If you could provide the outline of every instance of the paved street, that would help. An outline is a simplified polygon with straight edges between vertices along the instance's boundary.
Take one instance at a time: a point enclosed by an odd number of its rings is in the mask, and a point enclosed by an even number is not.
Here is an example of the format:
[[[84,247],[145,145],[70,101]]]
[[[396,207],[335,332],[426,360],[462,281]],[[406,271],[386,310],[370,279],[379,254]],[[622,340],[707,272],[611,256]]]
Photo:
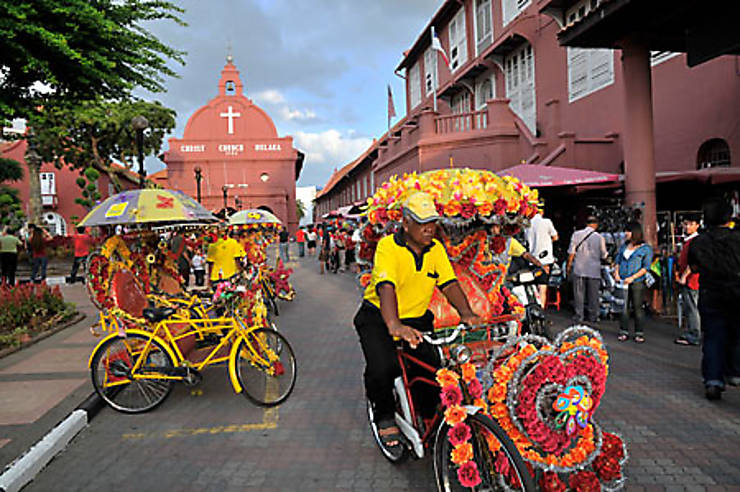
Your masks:
[[[371,490],[432,490],[432,473],[430,459],[394,466],[386,462],[376,450],[366,424],[361,379],[363,360],[351,323],[360,293],[350,274],[318,276],[318,264],[308,257],[291,265],[296,269],[292,278],[299,295],[293,303],[281,303],[280,327],[292,344],[298,360],[298,381],[293,395],[279,408],[266,410],[233,393],[224,367],[210,369],[197,389],[179,385],[164,404],[149,414],[129,416],[105,408],[79,436],[24,490],[243,490],[247,488],[274,490],[358,489]],[[700,349],[674,346],[671,326],[651,322],[644,345],[616,342],[616,327],[610,322],[602,327],[611,355],[611,369],[604,401],[595,416],[605,429],[620,432],[628,442],[631,457],[627,472],[629,490],[740,490],[740,390],[730,387],[719,403],[704,400],[699,370]],[[565,326],[565,315],[555,315],[557,325]]]

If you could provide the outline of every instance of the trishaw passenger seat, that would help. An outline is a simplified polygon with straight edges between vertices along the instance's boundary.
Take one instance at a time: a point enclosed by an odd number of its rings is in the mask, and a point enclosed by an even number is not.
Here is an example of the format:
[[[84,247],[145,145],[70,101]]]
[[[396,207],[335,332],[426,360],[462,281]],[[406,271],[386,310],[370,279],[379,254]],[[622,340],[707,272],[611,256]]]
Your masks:
[[[155,323],[168,318],[174,314],[176,310],[172,308],[144,308],[143,313],[144,318],[153,323]]]

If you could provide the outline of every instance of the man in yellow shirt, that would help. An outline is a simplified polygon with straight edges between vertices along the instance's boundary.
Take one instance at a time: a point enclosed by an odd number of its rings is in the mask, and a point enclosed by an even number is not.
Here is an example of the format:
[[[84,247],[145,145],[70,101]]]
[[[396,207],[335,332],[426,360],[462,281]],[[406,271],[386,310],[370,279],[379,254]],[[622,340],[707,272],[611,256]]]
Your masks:
[[[240,259],[246,256],[244,249],[232,236],[220,238],[215,242],[209,245],[207,253],[207,261],[210,266],[210,273],[209,278],[211,286],[217,282],[227,280],[241,271],[241,264]]]
[[[371,280],[365,291],[362,304],[354,319],[354,324],[359,336],[366,363],[364,378],[367,397],[373,406],[375,419],[382,440],[388,451],[394,454],[402,452],[399,431],[394,420],[395,404],[392,390],[394,380],[401,372],[396,358],[394,338],[402,340],[408,353],[436,367],[441,363],[434,348],[422,343],[422,332],[433,331],[433,315],[428,308],[434,289],[438,287],[460,314],[463,323],[475,324],[480,322],[479,318],[473,313],[455,275],[443,245],[434,238],[438,217],[432,196],[419,192],[410,196],[404,204],[402,230],[379,241],[376,249]],[[422,412],[435,410],[433,402],[430,408],[421,408]],[[437,391],[433,391],[433,397],[437,397]]]

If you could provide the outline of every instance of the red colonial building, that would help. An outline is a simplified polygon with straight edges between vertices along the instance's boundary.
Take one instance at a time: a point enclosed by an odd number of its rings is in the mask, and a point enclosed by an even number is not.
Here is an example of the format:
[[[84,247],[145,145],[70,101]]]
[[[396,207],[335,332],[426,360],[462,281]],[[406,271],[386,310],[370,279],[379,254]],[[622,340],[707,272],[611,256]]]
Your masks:
[[[80,177],[80,171],[65,167],[58,169],[51,163],[43,163],[40,170],[41,200],[42,209],[41,221],[47,228],[52,235],[67,235],[72,233],[72,229],[76,223],[87,215],[89,210],[75,202],[76,198],[81,198],[81,190],[75,181]],[[30,217],[29,193],[30,187],[28,171],[24,161],[28,143],[23,139],[9,142],[0,142],[0,156],[22,163],[23,177],[22,181],[3,183],[11,187],[17,189],[26,217]],[[121,186],[125,189],[133,189],[139,187],[139,175],[121,167],[119,175]],[[96,184],[102,200],[115,193],[113,185],[107,175],[102,173]]]
[[[621,49],[589,49],[560,46],[558,35],[583,18],[598,16],[598,9],[617,3],[610,0],[445,0],[411,47],[405,52],[396,72],[406,83],[406,116],[373,143],[364,154],[334,173],[316,198],[316,218],[339,208],[365,199],[375,187],[395,174],[453,166],[485,168],[496,172],[520,164],[574,168],[625,175],[625,137],[634,121],[628,121],[624,66]],[[677,209],[675,186],[738,181],[740,169],[736,169],[740,152],[740,75],[738,55],[720,56],[689,69],[684,53],[652,52],[650,63],[655,174],[658,185],[658,208]],[[431,47],[432,31],[436,32],[450,64]],[[611,186],[622,189],[619,180]]]
[[[169,150],[161,157],[167,165],[167,170],[151,176],[152,180],[167,188],[178,189],[200,200],[205,207],[215,211],[227,208],[235,209],[262,208],[274,213],[293,231],[298,225],[295,192],[295,183],[303,166],[304,154],[293,147],[293,140],[291,136],[279,137],[271,117],[243,94],[244,88],[237,69],[229,55],[218,84],[218,95],[192,114],[188,121],[182,138],[169,138]]]

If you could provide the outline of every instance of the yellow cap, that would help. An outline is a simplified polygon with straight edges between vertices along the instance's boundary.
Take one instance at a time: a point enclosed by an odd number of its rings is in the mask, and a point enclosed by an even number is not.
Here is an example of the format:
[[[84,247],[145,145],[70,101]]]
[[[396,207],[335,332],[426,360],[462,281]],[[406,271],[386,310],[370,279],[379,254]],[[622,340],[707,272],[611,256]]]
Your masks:
[[[423,192],[417,192],[410,195],[405,201],[403,205],[404,211],[407,214],[417,223],[426,223],[438,220],[440,217],[437,212],[432,196],[430,194]]]

